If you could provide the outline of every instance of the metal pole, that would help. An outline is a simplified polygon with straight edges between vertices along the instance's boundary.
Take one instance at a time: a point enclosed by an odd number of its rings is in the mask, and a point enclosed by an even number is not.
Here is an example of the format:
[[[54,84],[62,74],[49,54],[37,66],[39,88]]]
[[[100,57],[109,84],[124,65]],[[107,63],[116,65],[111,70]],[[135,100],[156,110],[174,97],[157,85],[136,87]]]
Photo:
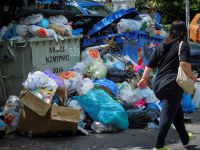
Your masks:
[[[190,17],[190,0],[186,0],[185,3],[186,1],[186,24],[188,32],[188,41],[189,39],[189,31]]]

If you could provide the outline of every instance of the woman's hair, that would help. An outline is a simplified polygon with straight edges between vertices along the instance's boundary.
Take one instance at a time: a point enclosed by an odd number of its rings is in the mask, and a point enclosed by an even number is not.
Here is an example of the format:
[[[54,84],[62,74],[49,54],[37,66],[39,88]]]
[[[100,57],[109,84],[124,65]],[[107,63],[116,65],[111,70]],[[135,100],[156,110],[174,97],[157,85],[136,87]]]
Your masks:
[[[169,35],[165,41],[163,42],[166,44],[172,43],[171,42],[176,40],[177,41],[186,41],[187,43],[187,28],[185,22],[177,20],[173,22],[170,28]]]

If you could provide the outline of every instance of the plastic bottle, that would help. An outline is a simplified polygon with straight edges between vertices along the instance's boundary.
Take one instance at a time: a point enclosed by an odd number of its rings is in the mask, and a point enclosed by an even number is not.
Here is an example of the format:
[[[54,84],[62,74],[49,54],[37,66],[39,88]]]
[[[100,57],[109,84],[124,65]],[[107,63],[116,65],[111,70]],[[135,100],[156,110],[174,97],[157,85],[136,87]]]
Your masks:
[[[110,125],[105,125],[100,122],[95,122],[97,121],[93,122],[92,126],[91,124],[91,128],[92,128],[94,132],[99,133],[103,133],[116,132],[119,130]]]
[[[158,125],[153,122],[149,122],[148,124],[148,128],[151,129],[158,129]]]

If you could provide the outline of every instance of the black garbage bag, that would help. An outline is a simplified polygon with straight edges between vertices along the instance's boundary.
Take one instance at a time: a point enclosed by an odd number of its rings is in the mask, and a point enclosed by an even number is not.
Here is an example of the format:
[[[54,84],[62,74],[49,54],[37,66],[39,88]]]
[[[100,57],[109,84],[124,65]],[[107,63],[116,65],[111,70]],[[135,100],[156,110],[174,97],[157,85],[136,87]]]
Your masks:
[[[135,75],[131,72],[127,70],[128,71],[124,71],[116,69],[109,69],[107,73],[107,74],[106,78],[116,83],[122,83],[128,79],[132,79]]]
[[[150,118],[151,122],[155,122],[160,115],[160,109],[158,107],[155,103],[148,103],[145,109],[144,110],[144,111],[149,118]]]
[[[148,115],[147,115],[145,111],[143,111],[143,108],[139,108],[137,109],[133,109],[127,110],[128,117],[129,123],[129,128],[145,128],[147,126],[148,122],[151,122],[151,117],[150,119]]]

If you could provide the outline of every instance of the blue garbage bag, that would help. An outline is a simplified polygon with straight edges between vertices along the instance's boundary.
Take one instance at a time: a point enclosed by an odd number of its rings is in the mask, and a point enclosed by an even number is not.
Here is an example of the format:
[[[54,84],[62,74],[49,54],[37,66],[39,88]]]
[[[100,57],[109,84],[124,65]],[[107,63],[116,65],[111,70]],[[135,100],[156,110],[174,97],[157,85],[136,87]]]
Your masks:
[[[119,102],[117,102],[104,91],[105,90],[99,89],[92,89],[94,90],[90,90],[86,95],[82,96],[74,96],[73,99],[78,100],[82,107],[89,115],[94,121],[98,121],[104,124],[108,125],[112,125],[112,126],[122,130],[124,130],[128,129],[129,124],[128,121],[128,117],[126,112]]]
[[[193,113],[195,111],[195,107],[193,103],[192,102],[192,98],[191,94],[184,93],[182,97],[182,106],[183,112],[188,113]]]
[[[105,87],[109,89],[113,94],[115,97],[117,94],[117,88],[116,84],[112,81],[105,78],[104,79],[96,80],[94,82],[95,85],[97,85]]]
[[[16,29],[16,25],[13,26],[13,27],[6,31],[7,32],[3,35],[2,40],[7,40],[12,38],[16,36],[17,36]]]

